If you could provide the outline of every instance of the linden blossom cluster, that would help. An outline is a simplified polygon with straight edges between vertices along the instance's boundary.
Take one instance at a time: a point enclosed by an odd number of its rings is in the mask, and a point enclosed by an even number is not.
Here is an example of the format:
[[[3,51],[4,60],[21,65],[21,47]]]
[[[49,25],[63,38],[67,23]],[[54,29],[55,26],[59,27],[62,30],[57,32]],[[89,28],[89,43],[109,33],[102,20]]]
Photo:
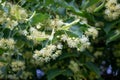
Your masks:
[[[28,17],[27,11],[23,8],[21,6],[12,4],[7,2],[3,2],[5,3],[1,3],[2,7],[2,9],[0,11],[0,24],[4,24],[5,22],[6,27],[12,29],[16,26],[19,24],[17,23],[21,23],[25,22]],[[4,8],[7,8],[5,7],[9,8],[9,12],[5,11],[4,12]]]
[[[18,77],[17,74],[8,74],[7,77],[8,78],[12,80],[23,80],[32,79],[33,74],[31,72],[23,71],[21,75]]]
[[[94,40],[98,35],[98,32],[95,27],[91,27],[89,28],[85,31],[85,35],[88,36],[92,36]]]
[[[58,29],[59,28],[64,25],[66,24],[62,21],[62,20],[57,17],[58,18],[48,20],[47,23],[47,25],[45,25],[45,29],[48,30],[52,30],[54,28]],[[45,22],[45,24],[46,24],[46,23]]]
[[[45,34],[45,32],[38,31],[38,30],[33,27],[31,27],[29,31],[30,33],[30,35],[27,35],[27,38],[33,40],[35,44],[39,43],[39,41],[43,39],[43,40],[50,37],[48,36],[50,35]],[[27,32],[24,32],[24,34],[27,34]]]
[[[22,75],[20,75],[20,78],[24,80],[25,80],[29,79],[27,78],[32,79],[33,75],[32,73],[27,71],[23,71]]]
[[[6,50],[7,49],[11,49],[9,50],[14,49],[15,42],[12,38],[4,39],[6,38],[1,38],[0,41],[0,48],[5,49]]]
[[[0,20],[0,24],[4,24],[5,22],[5,26],[10,29],[12,29],[16,26],[18,25],[18,21],[15,20],[10,18],[10,15],[8,18],[8,14],[0,10],[0,18],[1,16]]]
[[[62,36],[61,34],[61,39],[63,42],[67,42],[68,47],[73,48],[77,48],[78,51],[82,51],[86,49],[84,48],[88,48],[90,44],[90,43],[87,37],[84,35],[80,38],[70,37],[67,35],[63,34]]]
[[[16,73],[21,70],[24,70],[25,68],[25,63],[22,61],[13,61],[10,66],[11,66],[12,69],[9,71],[8,70],[7,78],[11,79],[12,80],[19,80],[20,79],[25,80],[29,78],[30,80],[32,78],[33,74],[32,73],[27,71],[23,71],[19,77],[18,77]],[[0,62],[0,78],[4,78],[4,71],[3,73],[2,68],[6,65],[8,65],[2,62]]]
[[[6,21],[7,17],[7,14],[5,13],[1,10],[0,11],[0,24],[2,24]]]
[[[107,1],[105,5],[105,9],[106,8],[104,12],[105,16],[104,16],[106,20],[110,21],[118,19],[120,16],[120,4],[116,1],[118,0],[105,0]]]
[[[79,67],[78,63],[74,62],[76,61],[71,60],[69,66],[70,69],[75,73],[79,72]]]
[[[43,49],[34,51],[35,55],[34,53],[33,58],[34,58],[36,62],[47,62],[51,60],[52,58],[54,60],[55,59],[60,55],[61,55],[62,44],[58,44],[57,46],[52,44],[51,44],[49,45],[48,45],[45,47]]]
[[[74,74],[73,73],[74,77],[73,76],[74,80],[83,80],[85,78],[81,75],[81,71],[78,63],[72,60],[71,59],[69,66],[68,67],[72,70]],[[81,65],[82,65],[82,64],[81,63]]]
[[[20,70],[24,70],[25,68],[25,63],[21,61],[13,61],[11,64],[12,71],[16,72]]]

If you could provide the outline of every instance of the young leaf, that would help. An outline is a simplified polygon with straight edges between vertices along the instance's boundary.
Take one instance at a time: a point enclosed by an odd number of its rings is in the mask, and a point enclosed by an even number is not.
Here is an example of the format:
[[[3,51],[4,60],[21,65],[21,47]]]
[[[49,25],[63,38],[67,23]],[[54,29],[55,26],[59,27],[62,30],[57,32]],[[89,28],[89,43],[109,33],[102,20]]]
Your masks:
[[[38,23],[41,22],[42,22],[49,18],[49,15],[47,14],[40,13],[36,13],[35,16],[34,15],[31,21],[31,22],[33,25]]]

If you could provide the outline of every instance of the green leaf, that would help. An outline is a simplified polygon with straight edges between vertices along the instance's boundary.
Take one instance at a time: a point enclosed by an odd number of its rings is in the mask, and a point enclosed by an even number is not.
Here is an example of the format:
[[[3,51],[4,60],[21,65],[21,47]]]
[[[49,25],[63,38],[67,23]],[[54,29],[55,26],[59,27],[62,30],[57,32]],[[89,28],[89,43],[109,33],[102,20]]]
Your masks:
[[[59,75],[63,74],[65,70],[57,69],[51,69],[51,70],[47,72],[47,80],[52,80]]]
[[[70,69],[66,69],[63,74],[63,75],[68,76],[68,77],[73,75],[73,73]]]
[[[109,33],[116,24],[120,23],[120,20],[115,20],[117,21],[107,23],[107,21],[105,27],[104,28],[104,32],[105,30],[106,34],[110,34]]]
[[[105,4],[105,0],[103,0],[102,4],[99,6],[95,8],[94,12],[97,12],[103,8]]]
[[[57,35],[67,34],[69,37],[79,37],[80,35],[79,36],[72,31],[58,30],[60,31],[56,31],[55,35],[57,38]]]
[[[52,80],[56,77],[60,75],[68,76],[68,77],[73,75],[73,72],[69,69],[62,69],[64,70],[60,69],[52,69],[48,71],[47,74],[47,80]]]
[[[62,7],[64,6],[64,8],[65,8],[72,11],[76,14],[83,15],[82,11],[80,11],[78,7],[75,5],[75,1],[73,0],[69,3],[65,2],[67,1],[61,0],[57,0],[56,3],[57,4]]]
[[[72,33],[77,35],[78,36],[82,36],[83,32],[81,30],[79,25],[75,25],[70,28],[70,32],[72,32]]]
[[[78,54],[74,53],[75,54],[69,53],[63,53],[59,58],[59,60],[62,60],[66,58],[74,57],[78,57]]]
[[[31,21],[31,22],[33,25],[38,23],[41,22],[42,22],[49,18],[49,15],[47,14],[40,13],[36,13],[35,16],[34,15]]]
[[[23,5],[28,1],[24,0],[21,0],[19,1],[21,5]]]
[[[48,38],[43,38],[45,37],[41,38],[36,38],[36,40],[40,42],[46,40]]]
[[[21,76],[23,71],[21,70],[19,71],[18,71],[16,75],[17,77]]]
[[[85,66],[90,70],[96,73],[97,76],[100,76],[100,71],[93,63],[89,62],[85,63]]]
[[[120,32],[119,31],[115,31],[113,32],[112,30],[110,34],[109,32],[109,36],[107,40],[106,39],[106,44],[107,44],[118,39],[119,37],[120,39]]]
[[[0,50],[0,55],[3,54],[4,51],[1,49]]]
[[[61,7],[57,8],[58,15],[59,14],[63,16],[66,16],[66,9],[64,7]]]
[[[81,12],[80,11],[76,4],[75,5],[75,0],[73,0],[67,5],[69,5],[69,9],[70,7],[73,11],[77,12]]]
[[[95,22],[95,20],[94,16],[85,11],[83,11],[83,15],[81,16],[85,17],[90,21]]]
[[[3,32],[0,32],[0,38],[2,38],[4,34]]]
[[[104,28],[104,30],[106,33],[107,34],[108,34],[110,30],[111,30],[114,25],[111,23],[107,23]]]
[[[85,50],[86,51],[82,52],[85,56],[87,56],[91,58],[94,58],[93,53],[92,55],[89,51]]]
[[[99,2],[101,0],[89,0],[89,4],[88,2],[87,7],[89,7]]]
[[[44,6],[49,6],[49,5],[54,3],[54,0],[44,0],[45,4]]]
[[[87,6],[87,4],[90,2],[88,0],[86,1],[87,0],[82,0],[82,2],[81,7],[83,11]]]

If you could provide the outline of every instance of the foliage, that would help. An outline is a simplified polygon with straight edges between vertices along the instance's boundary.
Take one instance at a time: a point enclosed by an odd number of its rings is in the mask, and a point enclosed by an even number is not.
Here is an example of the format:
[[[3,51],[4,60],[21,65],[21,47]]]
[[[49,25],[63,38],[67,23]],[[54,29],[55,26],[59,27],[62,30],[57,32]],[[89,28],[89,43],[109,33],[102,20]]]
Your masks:
[[[21,80],[19,79],[26,80],[30,79],[34,80],[39,79],[44,80],[42,79],[49,80],[60,80],[58,79],[67,80],[103,80],[104,77],[101,77],[101,75],[108,73],[106,68],[108,67],[111,69],[110,65],[112,65],[113,70],[111,74],[118,76],[117,70],[120,66],[119,61],[120,63],[120,41],[119,43],[120,37],[120,19],[119,21],[120,13],[120,3],[116,0],[0,0],[0,79]],[[101,65],[101,63],[103,68],[99,68]],[[103,61],[108,63],[109,64],[103,63]]]

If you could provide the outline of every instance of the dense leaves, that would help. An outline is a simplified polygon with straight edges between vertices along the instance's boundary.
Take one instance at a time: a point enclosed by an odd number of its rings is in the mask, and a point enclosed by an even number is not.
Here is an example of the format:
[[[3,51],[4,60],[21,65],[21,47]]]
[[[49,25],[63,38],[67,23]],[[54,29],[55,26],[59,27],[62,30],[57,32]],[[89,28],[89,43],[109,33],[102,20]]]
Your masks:
[[[36,79],[45,80],[61,80],[59,79],[66,80],[119,80],[120,72],[120,26],[120,4],[118,0],[0,0],[0,79],[19,80],[38,80]]]

